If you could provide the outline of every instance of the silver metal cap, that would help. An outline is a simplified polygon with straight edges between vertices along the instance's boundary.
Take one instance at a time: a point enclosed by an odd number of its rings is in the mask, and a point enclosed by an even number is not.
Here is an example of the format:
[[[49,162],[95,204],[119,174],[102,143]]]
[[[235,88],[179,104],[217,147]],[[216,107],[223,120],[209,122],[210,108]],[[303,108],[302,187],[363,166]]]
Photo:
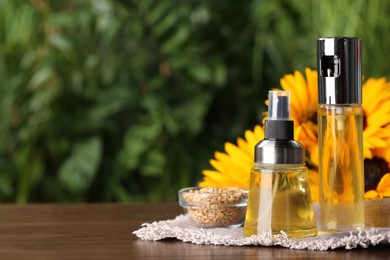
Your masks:
[[[361,69],[362,65],[361,46],[361,41],[359,38],[347,37],[339,37],[335,38],[320,38],[317,42],[318,85],[318,96],[320,104],[362,104],[362,93],[361,89],[362,79],[362,73]]]
[[[302,145],[298,142],[293,140],[272,140],[264,139],[258,143],[255,147],[255,163],[274,164],[304,164],[304,149]]]

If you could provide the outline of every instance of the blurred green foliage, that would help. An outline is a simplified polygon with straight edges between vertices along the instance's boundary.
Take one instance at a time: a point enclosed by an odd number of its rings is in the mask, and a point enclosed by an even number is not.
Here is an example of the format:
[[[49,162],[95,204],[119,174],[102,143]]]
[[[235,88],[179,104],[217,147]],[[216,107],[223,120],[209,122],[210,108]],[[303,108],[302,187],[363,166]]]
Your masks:
[[[308,67],[315,68],[316,38],[323,36],[360,36],[364,43],[364,73],[367,77],[378,76],[389,76],[390,25],[387,20],[390,9],[390,2],[377,0],[366,1],[264,0],[241,1],[231,0],[68,0],[0,0],[0,201],[7,202],[48,201],[117,201],[170,200],[175,199],[178,188],[196,184],[201,178],[201,169],[209,168],[208,161],[216,150],[221,150],[225,141],[232,141],[260,121],[263,105],[268,89],[278,86],[279,78],[288,73]]]

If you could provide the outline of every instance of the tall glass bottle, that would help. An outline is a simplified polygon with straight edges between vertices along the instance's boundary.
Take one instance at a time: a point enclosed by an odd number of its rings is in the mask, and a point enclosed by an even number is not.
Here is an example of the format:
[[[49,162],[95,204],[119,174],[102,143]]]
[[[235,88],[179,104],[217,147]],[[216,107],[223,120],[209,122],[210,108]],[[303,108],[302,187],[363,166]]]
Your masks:
[[[363,126],[361,80],[361,40],[357,38],[321,38],[317,41],[318,61],[318,87],[319,91],[318,122],[319,151],[320,161],[319,167],[320,183],[320,230],[330,232],[335,231],[358,230],[364,228],[364,177],[362,131]]]
[[[304,165],[304,150],[301,144],[293,140],[294,134],[294,126],[293,122],[289,117],[289,92],[285,91],[269,91],[269,116],[265,123],[265,138],[255,146],[255,162],[252,168],[249,192],[248,204],[244,228],[244,236],[259,235],[265,232],[275,234],[280,234],[280,230],[286,232],[289,237],[300,237],[313,236],[317,234],[316,221],[311,201],[307,169]]]

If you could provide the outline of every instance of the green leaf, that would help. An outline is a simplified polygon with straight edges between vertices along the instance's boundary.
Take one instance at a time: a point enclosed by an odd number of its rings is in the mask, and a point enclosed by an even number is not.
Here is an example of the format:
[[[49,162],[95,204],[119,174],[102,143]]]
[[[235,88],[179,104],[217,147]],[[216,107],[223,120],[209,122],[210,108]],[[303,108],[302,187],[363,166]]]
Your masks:
[[[161,49],[163,53],[173,53],[178,50],[181,46],[182,45],[188,40],[190,36],[190,30],[189,32],[188,28],[179,28],[181,29],[176,30],[167,41],[163,44]]]
[[[65,188],[74,193],[81,192],[88,188],[92,182],[95,176],[100,163],[101,158],[102,154],[102,144],[101,140],[97,137],[93,137],[83,142],[79,143],[75,145],[70,156],[62,165],[59,170],[58,174],[58,178]]]
[[[29,197],[30,192],[36,184],[36,183],[40,181],[42,177],[44,168],[42,159],[39,152],[34,151],[34,143],[25,143],[23,147],[15,155],[15,161],[17,169],[18,175],[18,179],[16,197],[16,202],[27,202]]]
[[[161,1],[160,3],[156,5],[153,9],[151,9],[147,18],[153,27],[153,32],[155,36],[160,37],[171,29],[176,27],[175,25],[178,19],[178,15],[177,12],[173,12],[174,7],[173,7],[171,3],[169,3],[166,1]]]
[[[187,67],[189,75],[195,80],[201,83],[209,83],[212,77],[210,69],[204,64],[201,64],[193,63],[192,66]]]
[[[174,116],[177,122],[180,122],[180,128],[192,135],[195,135],[199,133],[203,127],[204,117],[209,107],[210,99],[209,95],[202,94],[204,95],[199,95],[191,99],[184,103],[174,111]]]
[[[222,64],[218,64],[215,66],[214,77],[214,81],[217,86],[220,87],[224,86],[226,82],[227,78],[227,72],[226,67]]]
[[[55,33],[54,33],[49,37],[49,41],[53,47],[55,47],[62,51],[66,51],[71,49],[71,47],[70,43],[66,38],[59,34]]]
[[[124,147],[120,155],[119,161],[128,169],[135,169],[141,165],[141,156],[152,149],[156,142],[157,137],[160,135],[162,127],[160,123],[156,121],[154,121],[133,126],[128,130],[124,139]]]
[[[140,167],[142,175],[146,177],[157,177],[163,174],[163,170],[165,166],[166,162],[166,159],[162,151],[158,150],[155,146],[146,154],[146,157],[143,163]]]
[[[30,87],[33,89],[41,85],[47,81],[52,75],[53,74],[53,70],[48,66],[44,66],[46,67],[43,67],[34,74],[29,83]]]

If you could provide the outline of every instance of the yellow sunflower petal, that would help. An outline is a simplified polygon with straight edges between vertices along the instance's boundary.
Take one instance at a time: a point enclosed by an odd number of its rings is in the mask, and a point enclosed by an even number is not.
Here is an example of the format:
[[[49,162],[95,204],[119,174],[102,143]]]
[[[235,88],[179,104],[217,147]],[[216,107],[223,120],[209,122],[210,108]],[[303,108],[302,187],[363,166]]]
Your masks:
[[[235,158],[233,158],[227,154],[223,153],[219,153],[217,157],[215,158],[217,159],[216,163],[218,164],[218,168],[220,169],[220,172],[223,172],[231,178],[235,179],[239,179],[240,177],[240,173],[249,172],[252,164],[252,160],[249,162],[242,161]]]
[[[218,171],[222,171],[223,169],[223,168],[218,162],[218,161],[212,159],[212,160],[209,161],[210,164]]]
[[[253,165],[253,155],[254,145],[263,138],[264,134],[262,126],[256,126],[253,131],[247,130],[245,133],[245,139],[239,138],[237,140],[238,146],[231,143],[225,143],[225,152],[214,152],[214,159],[210,159],[210,164],[216,170],[206,170],[202,171],[203,175],[203,180],[198,185],[202,187],[213,186],[236,186],[249,187],[250,175],[251,168]],[[248,151],[250,147],[251,152]]]
[[[368,149],[370,148],[364,146],[363,149],[363,157],[366,159],[370,159],[374,156],[373,155],[371,151],[371,149]]]
[[[310,168],[308,172],[310,189],[311,194],[311,198],[312,202],[319,202],[319,175],[317,171],[311,169]]]
[[[317,168],[319,165],[319,149],[317,144],[316,146],[312,147],[311,152],[309,157],[312,165],[316,166]]]
[[[376,157],[384,159],[388,164],[388,167],[390,167],[390,145],[385,148],[377,149],[374,150],[374,156],[376,156]]]
[[[253,156],[254,150],[252,146],[248,145],[248,144],[245,140],[241,138],[237,138],[237,144],[240,150],[241,150],[245,153],[251,158],[253,158]]]
[[[307,83],[307,86],[308,100],[315,101],[311,103],[314,104],[315,107],[311,107],[311,109],[317,109],[318,89],[317,85],[318,83],[318,74],[316,70],[311,70],[310,68],[306,68],[305,71]],[[316,87],[311,87],[314,86]]]
[[[368,138],[372,136],[376,136],[376,135],[380,129],[378,128],[370,127],[372,128],[367,128],[363,133],[363,138]]]
[[[219,186],[225,182],[225,180],[222,175],[218,172],[209,170],[203,170],[202,172],[205,177],[203,182],[199,183],[199,186],[203,187],[206,186]]]
[[[261,125],[256,125],[254,129],[254,135],[257,140],[254,142],[256,143],[264,138],[264,131],[263,127],[259,126]],[[248,141],[249,143],[249,140]]]
[[[390,145],[390,125],[386,125],[386,127],[382,127],[376,132],[375,136],[383,139],[388,141]]]
[[[390,197],[390,189],[386,189],[385,191],[381,192],[381,195],[384,197]]]
[[[246,164],[247,164],[247,162],[253,163],[253,158],[251,158],[244,152],[235,145],[234,145],[231,143],[225,143],[225,150],[230,157],[235,159],[233,160],[236,161],[240,163],[242,162]]]
[[[389,111],[384,112],[380,110],[377,110],[375,114],[371,115],[367,120],[367,123],[370,125],[380,127],[387,125],[390,121],[390,114],[386,114],[384,113],[389,113]]]
[[[246,130],[244,135],[246,140],[248,143],[252,143],[256,142],[256,138],[257,139],[255,135],[252,131],[248,130]]]
[[[383,93],[383,89],[386,85],[386,80],[383,78],[379,79],[375,79],[371,78],[372,79],[368,79],[363,85],[362,88],[363,106],[365,110],[369,113],[375,112],[374,111],[381,99],[379,98],[378,93]],[[377,91],[372,91],[375,90]]]
[[[307,87],[305,79],[302,74],[298,71],[295,71],[294,74],[295,77],[294,82],[296,91],[297,99],[299,100],[298,102],[300,103],[302,111],[306,110],[305,109],[305,105],[309,103],[308,101],[309,95],[303,91],[300,90],[304,89],[307,90]]]
[[[318,144],[317,133],[317,127],[311,122],[304,122],[306,123],[302,123],[302,124],[296,128],[299,128],[299,136],[298,134],[297,140],[298,140],[304,145],[305,149],[307,149],[311,150],[311,146],[312,147]]]
[[[369,147],[382,148],[387,147],[388,145],[388,143],[384,140],[380,138],[375,137],[371,137],[366,139],[365,140],[365,145]]]
[[[377,187],[377,191],[383,194],[384,193],[386,193],[385,197],[386,196],[390,196],[390,174],[388,173],[383,176],[379,182]]]
[[[381,199],[384,197],[382,196],[381,195],[381,194],[374,190],[370,190],[368,191],[364,194],[365,201],[366,200],[372,200]]]

